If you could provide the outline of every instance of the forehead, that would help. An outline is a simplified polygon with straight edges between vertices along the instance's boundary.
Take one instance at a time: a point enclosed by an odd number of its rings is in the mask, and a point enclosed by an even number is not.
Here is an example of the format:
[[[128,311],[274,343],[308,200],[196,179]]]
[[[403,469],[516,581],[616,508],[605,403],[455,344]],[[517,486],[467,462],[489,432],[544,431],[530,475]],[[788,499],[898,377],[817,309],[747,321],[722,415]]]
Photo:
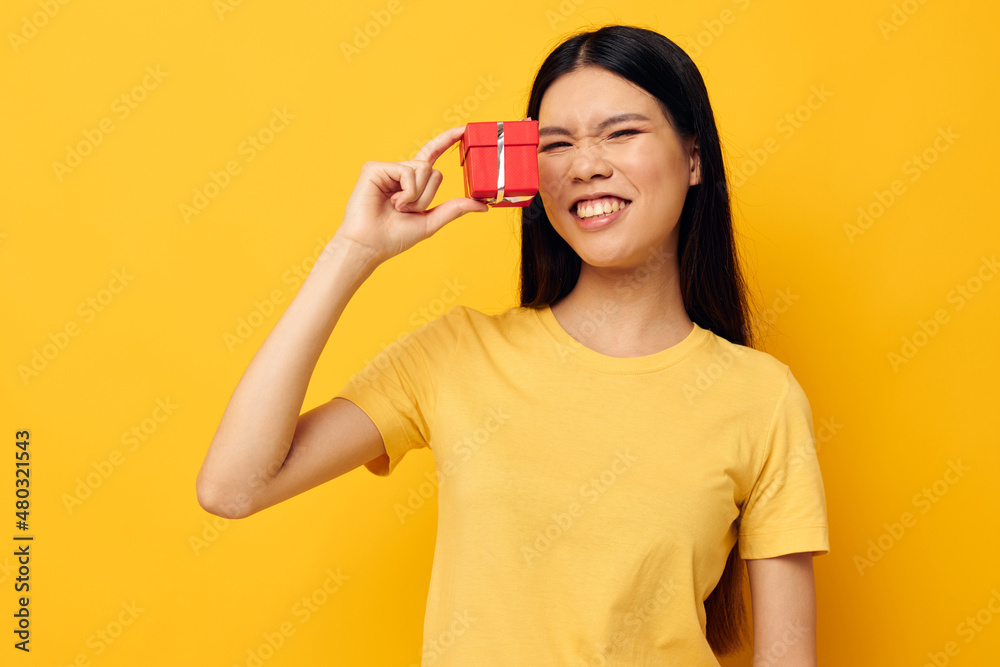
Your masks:
[[[606,119],[616,115],[632,113],[641,114],[656,122],[662,114],[656,101],[649,93],[630,81],[603,68],[590,66],[562,75],[549,86],[543,95],[539,109],[539,125],[542,130],[548,125],[556,125],[569,128],[593,128]]]

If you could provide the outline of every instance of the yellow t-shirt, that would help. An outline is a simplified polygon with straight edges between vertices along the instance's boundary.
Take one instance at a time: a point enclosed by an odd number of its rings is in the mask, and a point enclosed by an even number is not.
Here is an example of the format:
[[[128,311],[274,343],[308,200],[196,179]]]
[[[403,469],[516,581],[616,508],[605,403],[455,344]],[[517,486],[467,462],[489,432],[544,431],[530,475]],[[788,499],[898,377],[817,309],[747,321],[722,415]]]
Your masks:
[[[364,410],[382,433],[387,454],[364,464],[374,474],[388,476],[411,448],[430,447],[438,476],[438,533],[424,622],[422,667],[485,665],[719,665],[707,641],[704,601],[718,582],[739,530],[741,557],[751,559],[808,551],[820,556],[829,552],[826,503],[808,399],[787,366],[767,353],[734,344],[697,325],[679,344],[648,356],[617,359],[585,347],[566,333],[549,309],[513,308],[493,316],[459,306],[391,343],[338,393]]]

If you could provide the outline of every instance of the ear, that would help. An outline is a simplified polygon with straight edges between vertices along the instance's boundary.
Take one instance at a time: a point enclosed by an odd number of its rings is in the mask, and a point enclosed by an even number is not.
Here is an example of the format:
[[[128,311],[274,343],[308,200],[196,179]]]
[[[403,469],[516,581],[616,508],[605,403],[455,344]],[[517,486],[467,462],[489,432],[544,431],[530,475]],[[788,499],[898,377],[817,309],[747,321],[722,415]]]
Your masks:
[[[692,145],[689,149],[690,157],[690,174],[689,185],[698,185],[701,181],[700,149],[697,135],[695,135],[693,140]]]

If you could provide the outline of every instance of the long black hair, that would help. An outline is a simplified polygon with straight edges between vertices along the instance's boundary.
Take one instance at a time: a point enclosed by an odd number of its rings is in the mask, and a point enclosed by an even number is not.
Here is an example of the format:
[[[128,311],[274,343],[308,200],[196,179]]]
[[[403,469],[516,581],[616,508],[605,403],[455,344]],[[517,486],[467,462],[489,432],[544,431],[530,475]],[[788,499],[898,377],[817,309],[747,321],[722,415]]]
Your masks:
[[[588,66],[598,66],[636,84],[656,98],[667,121],[682,138],[697,137],[700,153],[701,182],[689,188],[680,216],[677,252],[680,288],[686,313],[693,322],[736,344],[752,347],[754,337],[748,291],[741,270],[734,237],[729,188],[718,134],[705,83],[693,60],[674,42],[655,31],[627,25],[608,25],[596,30],[573,35],[557,46],[546,58],[534,78],[525,117],[538,119],[541,100],[548,87],[560,76]],[[579,277],[582,259],[553,228],[545,213],[540,192],[521,212],[521,263],[520,306],[538,308],[552,304],[571,292]],[[737,541],[730,553],[721,579],[706,601],[707,640],[717,656],[738,652],[749,637],[744,598],[744,566]]]

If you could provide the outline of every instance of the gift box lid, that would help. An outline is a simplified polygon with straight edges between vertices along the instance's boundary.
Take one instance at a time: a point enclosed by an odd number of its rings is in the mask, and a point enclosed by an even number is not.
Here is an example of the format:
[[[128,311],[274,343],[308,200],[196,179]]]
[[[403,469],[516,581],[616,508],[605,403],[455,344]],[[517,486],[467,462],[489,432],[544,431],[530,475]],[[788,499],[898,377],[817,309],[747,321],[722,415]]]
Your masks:
[[[460,165],[464,165],[467,154],[470,148],[477,147],[497,147],[497,122],[469,122],[466,126],[462,139]],[[518,121],[503,121],[503,135],[505,147],[531,145],[537,146],[539,142],[538,125],[538,120],[520,120]]]

